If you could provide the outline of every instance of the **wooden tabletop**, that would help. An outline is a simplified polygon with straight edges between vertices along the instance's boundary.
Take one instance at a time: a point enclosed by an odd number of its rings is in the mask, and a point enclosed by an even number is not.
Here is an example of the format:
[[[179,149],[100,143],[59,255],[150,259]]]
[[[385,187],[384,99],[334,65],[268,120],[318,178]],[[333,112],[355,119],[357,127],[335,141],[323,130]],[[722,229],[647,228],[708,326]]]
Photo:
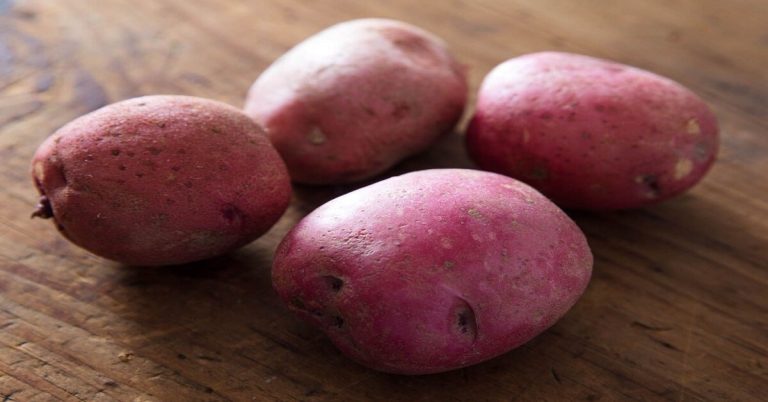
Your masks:
[[[0,398],[4,401],[53,400],[278,401],[374,401],[765,400],[768,396],[768,69],[768,4],[765,0],[523,1],[481,0],[364,2],[360,1],[48,0],[0,0]],[[29,219],[37,196],[28,173],[29,159],[44,138],[67,121],[111,102],[140,95],[173,93],[208,97],[241,106],[248,86],[268,64],[300,40],[336,22],[367,16],[391,17],[414,23],[444,38],[469,69],[473,94],[489,69],[512,56],[543,50],[563,50],[612,59],[657,72],[685,84],[709,102],[720,119],[723,141],[718,163],[702,183],[683,196],[654,207],[613,213],[569,212],[586,233],[596,258],[593,279],[583,298],[558,324],[519,349],[477,366],[437,375],[407,377],[374,372],[345,359],[321,333],[293,317],[279,302],[270,284],[271,255],[278,241],[306,212],[353,187],[296,188],[291,208],[270,233],[234,254],[182,267],[135,269],[97,258],[63,240],[50,222]],[[397,166],[396,172],[431,167],[469,167],[459,129],[426,153]]]

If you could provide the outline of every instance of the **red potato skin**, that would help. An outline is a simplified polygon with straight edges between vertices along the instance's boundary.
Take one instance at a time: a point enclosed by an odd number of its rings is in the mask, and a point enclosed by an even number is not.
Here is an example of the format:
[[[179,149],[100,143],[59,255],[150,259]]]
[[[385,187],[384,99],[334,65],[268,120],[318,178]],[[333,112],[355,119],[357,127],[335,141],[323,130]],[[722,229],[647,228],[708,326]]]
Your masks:
[[[220,102],[185,96],[148,96],[115,103],[74,120],[57,131],[39,147],[32,161],[32,176],[42,197],[37,216],[52,217],[60,233],[72,242],[100,256],[132,265],[164,265],[185,263],[222,254],[250,242],[268,230],[284,212],[290,200],[290,181],[285,166],[261,129],[238,109]]]
[[[423,30],[403,22],[381,19],[361,19],[335,25],[305,40],[280,58],[257,79],[250,89],[245,106],[245,112],[266,129],[268,136],[286,162],[293,181],[310,184],[336,184],[363,180],[382,172],[408,156],[423,151],[442,134],[452,129],[463,113],[468,91],[464,68],[451,56],[442,40]]]
[[[553,52],[544,52],[514,58],[496,67],[485,79],[479,92],[476,110],[467,132],[467,145],[470,156],[481,168],[517,178],[535,187],[563,207],[596,210],[635,208],[659,202],[681,193],[696,184],[713,165],[718,147],[718,125],[714,114],[702,100],[686,88],[670,80],[643,70],[586,56]]]
[[[387,372],[403,374],[423,374],[440,372],[468,366],[497,356],[519,346],[551,326],[570,309],[589,284],[593,258],[582,232],[561,210],[535,190],[521,182],[495,173],[457,169],[437,169],[415,172],[381,181],[330,201],[305,217],[289,232],[277,249],[272,274],[274,287],[289,309],[323,330],[345,355],[368,367]]]

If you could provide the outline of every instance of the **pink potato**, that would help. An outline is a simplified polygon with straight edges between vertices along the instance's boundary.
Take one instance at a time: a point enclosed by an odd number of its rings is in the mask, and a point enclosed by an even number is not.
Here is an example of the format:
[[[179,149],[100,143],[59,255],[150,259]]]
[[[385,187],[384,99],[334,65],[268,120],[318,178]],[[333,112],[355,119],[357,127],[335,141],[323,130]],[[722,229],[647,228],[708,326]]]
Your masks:
[[[457,169],[436,169],[411,173],[384,180],[334,199],[308,215],[289,232],[277,249],[272,272],[274,287],[288,308],[321,329],[344,354],[365,365],[382,371],[405,374],[435,373],[471,365],[510,351],[550,327],[571,308],[588,285],[593,258],[583,233],[560,209],[534,189],[514,179],[488,172]]]
[[[462,115],[468,91],[464,69],[451,55],[441,39],[419,28],[402,22],[383,19],[360,19],[335,25],[303,41],[271,65],[251,86],[244,110],[265,128],[268,136],[284,159],[293,181],[311,184],[335,184],[363,180],[384,171],[406,157],[424,150],[442,134],[452,129]]]
[[[597,210],[641,207],[675,196],[696,184],[713,164],[718,146],[718,126],[714,114],[703,101],[688,89],[666,78],[636,68],[585,56],[563,53],[545,52],[522,56],[504,62],[488,74],[479,91],[477,107],[467,133],[468,153],[481,168],[512,176],[528,183],[564,207]]]
[[[286,209],[290,198],[290,181],[285,166],[259,126],[234,107],[216,101],[184,96],[148,96],[115,103],[74,120],[57,131],[39,147],[32,161],[32,173],[41,197],[36,216],[52,219],[61,233],[72,242],[100,256],[132,265],[160,265],[185,263],[225,253],[252,241],[270,228]]]

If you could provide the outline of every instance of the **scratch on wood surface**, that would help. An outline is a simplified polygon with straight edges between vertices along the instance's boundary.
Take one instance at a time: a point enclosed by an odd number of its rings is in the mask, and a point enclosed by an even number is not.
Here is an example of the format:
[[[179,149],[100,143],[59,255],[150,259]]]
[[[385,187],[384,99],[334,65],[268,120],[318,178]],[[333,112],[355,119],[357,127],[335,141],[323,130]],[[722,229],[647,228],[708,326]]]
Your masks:
[[[35,240],[39,238],[27,232],[27,231],[4,219],[0,218],[0,226],[3,226],[27,238]]]
[[[649,325],[638,321],[633,321],[631,324],[632,326],[640,328],[649,331],[658,331],[660,332],[672,330],[672,328],[670,327],[662,327]]]
[[[14,395],[21,391],[19,390],[14,390],[4,395],[3,400],[2,402],[6,402],[13,401],[13,395]]]
[[[685,396],[686,388],[688,380],[688,363],[691,346],[691,339],[693,331],[700,309],[700,304],[696,303],[691,309],[688,316],[689,318],[686,328],[685,343],[682,353],[682,366],[680,378],[678,379],[680,389],[678,401],[683,401]]]

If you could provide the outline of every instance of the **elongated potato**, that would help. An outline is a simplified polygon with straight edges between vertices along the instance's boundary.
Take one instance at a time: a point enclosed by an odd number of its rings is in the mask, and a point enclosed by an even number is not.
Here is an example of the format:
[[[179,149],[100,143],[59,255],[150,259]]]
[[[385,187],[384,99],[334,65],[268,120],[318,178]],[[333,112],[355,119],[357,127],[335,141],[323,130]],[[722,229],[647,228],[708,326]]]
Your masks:
[[[700,98],[681,85],[658,75],[632,67],[590,57],[564,53],[546,52],[527,55],[512,59],[496,67],[485,79],[479,92],[477,108],[467,133],[467,143],[470,155],[480,167],[520,179],[535,187],[564,207],[599,210],[641,207],[673,197],[695,185],[713,165],[718,146],[718,126],[714,114]]]
[[[273,286],[291,310],[323,330],[344,354],[363,364],[382,371],[409,374],[433,373],[475,364],[511,350],[550,327],[571,308],[587,286],[591,274],[592,256],[583,233],[558,207],[529,186],[505,176],[473,170],[441,169],[415,172],[381,181],[330,201],[301,220],[279,245],[273,265]]]
[[[268,230],[284,212],[290,199],[290,181],[284,164],[259,127],[236,108],[216,101],[184,96],[148,96],[115,103],[74,120],[57,131],[39,147],[32,161],[34,181],[42,197],[35,216],[52,218],[60,232],[74,243],[100,256],[133,265],[155,265],[178,264],[211,257],[237,248],[253,240]]]
[[[467,84],[463,68],[451,56],[442,40],[423,30],[403,22],[381,19],[360,19],[335,25],[303,41],[275,62],[255,81],[248,95],[244,110],[267,130],[268,136],[286,162],[293,181],[314,184],[330,184],[356,181],[371,177],[387,169],[406,157],[424,150],[441,134],[451,130],[462,115],[467,95]]]

